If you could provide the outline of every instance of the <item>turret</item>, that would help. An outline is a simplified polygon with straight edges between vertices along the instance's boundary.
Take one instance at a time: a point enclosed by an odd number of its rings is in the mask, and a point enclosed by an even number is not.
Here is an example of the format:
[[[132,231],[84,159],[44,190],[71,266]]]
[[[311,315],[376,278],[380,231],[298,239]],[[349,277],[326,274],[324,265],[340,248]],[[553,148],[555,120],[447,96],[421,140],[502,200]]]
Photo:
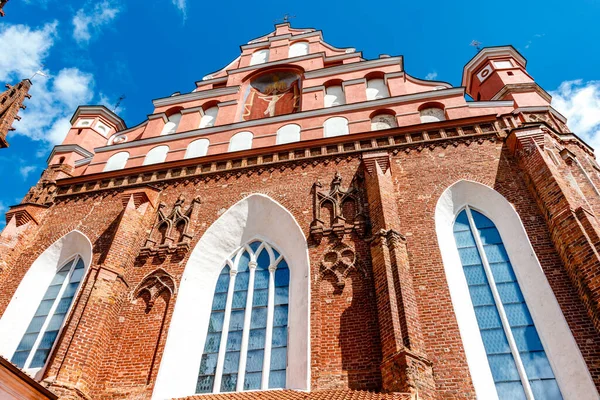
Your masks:
[[[489,47],[481,49],[464,67],[462,84],[470,96],[477,101],[496,100],[514,100],[516,107],[539,106],[549,106],[552,97],[538,85],[526,70],[526,60],[513,46],[502,46],[500,47]]]
[[[93,156],[95,147],[105,146],[110,136],[116,132],[126,129],[126,123],[117,115],[104,106],[79,106],[71,119],[71,127],[64,140],[61,145],[55,146],[48,160],[48,165],[64,164],[74,167],[75,162]]]
[[[28,93],[31,86],[31,82],[29,79],[25,79],[14,86],[6,85],[7,90],[1,93],[0,94],[0,148],[5,148],[9,146],[6,138],[9,131],[15,130],[12,126],[13,122],[21,119],[18,115],[19,109],[25,109],[24,100],[32,97]]]

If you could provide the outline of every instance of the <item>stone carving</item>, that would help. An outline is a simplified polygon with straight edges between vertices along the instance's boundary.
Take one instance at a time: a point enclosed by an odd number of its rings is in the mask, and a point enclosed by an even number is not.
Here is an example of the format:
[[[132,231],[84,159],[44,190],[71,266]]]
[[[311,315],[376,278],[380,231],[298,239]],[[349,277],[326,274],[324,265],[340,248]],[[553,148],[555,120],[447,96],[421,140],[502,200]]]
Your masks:
[[[132,301],[138,298],[142,298],[146,303],[146,310],[147,312],[151,310],[156,300],[164,294],[168,297],[165,299],[167,303],[176,291],[176,285],[174,280],[170,274],[161,268],[159,268],[148,275],[142,280],[132,294]]]
[[[155,223],[145,244],[140,253],[140,257],[144,258],[156,255],[163,259],[167,254],[177,254],[181,256],[189,251],[192,234],[190,230],[190,221],[195,218],[194,214],[197,210],[200,203],[200,198],[196,197],[188,208],[184,211],[183,206],[185,202],[184,196],[182,194],[175,203],[170,213],[166,214],[166,205],[161,202],[158,207],[157,218]]]
[[[335,279],[339,291],[343,290],[345,284],[345,280],[352,270],[360,272],[363,277],[367,277],[367,273],[363,265],[359,260],[357,255],[354,249],[345,243],[338,242],[332,246],[326,251],[320,264],[320,275],[322,279],[328,274],[332,275]]]
[[[341,188],[342,179],[339,173],[336,172],[329,190],[322,190],[323,186],[318,180],[313,186],[313,206],[314,218],[310,228],[311,237],[317,242],[321,242],[322,236],[332,234],[341,239],[346,234],[354,230],[359,236],[364,237],[367,225],[367,219],[364,207],[361,190],[354,185],[345,190]]]
[[[31,187],[25,197],[23,198],[22,203],[32,203],[42,205],[48,205],[52,204],[57,193],[57,189],[56,182],[53,180],[41,179],[35,186]]]

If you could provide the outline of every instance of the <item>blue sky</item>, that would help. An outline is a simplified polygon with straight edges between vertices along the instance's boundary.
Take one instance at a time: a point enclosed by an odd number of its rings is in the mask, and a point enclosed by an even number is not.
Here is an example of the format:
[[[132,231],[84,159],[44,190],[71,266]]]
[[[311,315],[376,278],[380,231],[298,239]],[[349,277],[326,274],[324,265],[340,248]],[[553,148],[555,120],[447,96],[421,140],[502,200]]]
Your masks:
[[[213,2],[182,0],[102,0],[98,1],[12,0],[5,7],[6,16],[0,20],[0,83],[14,83],[41,68],[49,77],[35,77],[28,106],[9,138],[11,147],[0,151],[0,215],[11,205],[17,204],[39,177],[53,145],[60,143],[69,129],[68,120],[78,105],[100,103],[112,107],[121,94],[127,96],[118,112],[131,127],[153,112],[151,99],[167,96],[176,91],[190,92],[195,81],[227,64],[239,54],[239,45],[273,30],[274,20],[288,13],[295,16],[291,26],[321,29],[327,42],[340,47],[356,47],[367,58],[376,58],[379,54],[404,55],[406,71],[413,76],[447,81],[459,87],[463,66],[476,52],[469,44],[474,38],[487,46],[512,44],[529,60],[528,70],[540,85],[553,94],[555,106],[569,118],[569,127],[593,145],[600,145],[600,59],[597,17],[600,13],[600,0],[505,2],[490,1],[466,3],[446,1],[410,2],[307,1]]]

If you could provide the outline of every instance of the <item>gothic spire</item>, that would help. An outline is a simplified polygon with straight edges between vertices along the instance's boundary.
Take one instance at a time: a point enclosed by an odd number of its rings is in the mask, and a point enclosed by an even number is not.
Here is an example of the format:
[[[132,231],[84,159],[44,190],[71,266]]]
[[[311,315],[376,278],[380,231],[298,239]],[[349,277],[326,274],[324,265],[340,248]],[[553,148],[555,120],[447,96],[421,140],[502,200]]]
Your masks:
[[[6,139],[8,132],[14,130],[12,123],[16,120],[22,119],[18,115],[19,109],[25,109],[24,100],[31,97],[28,93],[31,83],[30,79],[25,79],[14,86],[9,85],[11,84],[6,84],[7,90],[0,94],[0,148],[4,148],[8,147],[8,143]],[[1,6],[5,3],[4,0],[0,0],[0,12],[1,10]]]

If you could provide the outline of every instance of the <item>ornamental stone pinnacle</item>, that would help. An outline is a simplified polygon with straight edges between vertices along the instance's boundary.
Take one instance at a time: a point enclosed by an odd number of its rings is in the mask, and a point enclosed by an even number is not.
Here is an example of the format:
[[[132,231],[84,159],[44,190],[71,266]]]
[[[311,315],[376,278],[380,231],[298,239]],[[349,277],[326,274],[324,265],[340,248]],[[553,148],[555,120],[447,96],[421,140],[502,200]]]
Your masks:
[[[19,110],[26,107],[23,103],[26,98],[31,98],[31,96],[28,92],[32,82],[28,79],[24,79],[15,86],[6,83],[7,90],[0,94],[0,148],[5,148],[9,146],[6,138],[9,131],[15,130],[12,126],[14,119],[18,121],[22,118],[18,116]],[[2,7],[5,1],[0,0],[0,15],[2,12]]]

